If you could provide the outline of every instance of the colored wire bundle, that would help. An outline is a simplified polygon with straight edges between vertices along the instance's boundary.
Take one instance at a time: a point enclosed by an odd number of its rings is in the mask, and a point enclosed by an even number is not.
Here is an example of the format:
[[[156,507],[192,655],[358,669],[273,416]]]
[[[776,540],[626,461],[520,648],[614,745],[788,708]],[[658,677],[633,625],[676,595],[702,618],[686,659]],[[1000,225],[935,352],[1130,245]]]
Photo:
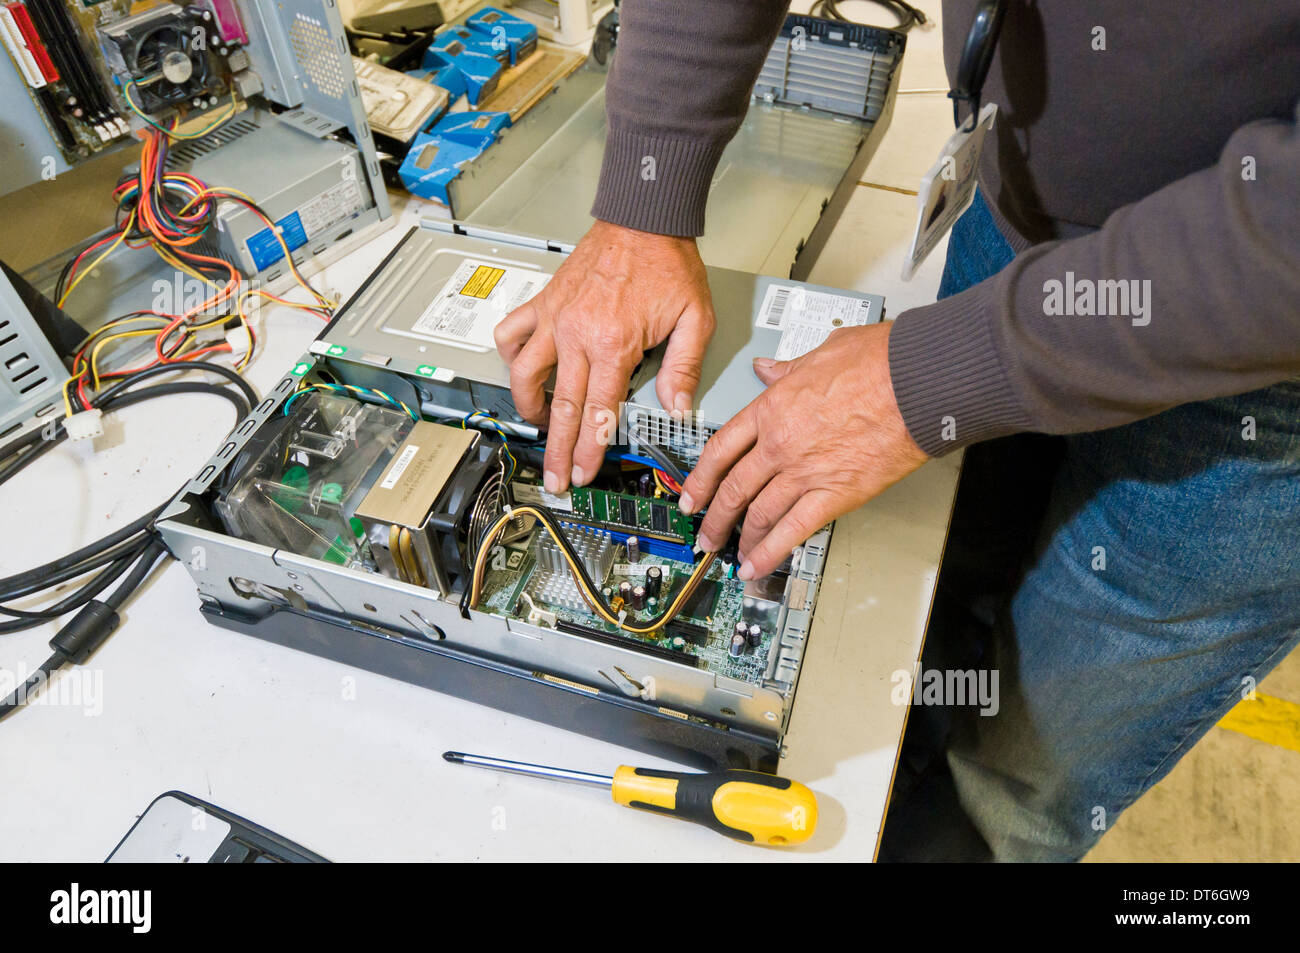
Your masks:
[[[462,600],[462,608],[476,608],[481,597],[489,554],[494,541],[509,523],[521,516],[533,516],[555,540],[584,600],[599,617],[626,632],[641,635],[652,635],[677,615],[704,579],[717,554],[705,553],[685,583],[663,612],[641,625],[626,624],[626,612],[617,613],[605,602],[597,584],[591,578],[561,528],[547,511],[533,505],[519,505],[505,512],[486,531],[475,558],[471,580]]]
[[[90,393],[98,389],[104,378],[126,376],[150,366],[235,350],[226,339],[203,347],[199,341],[200,332],[222,330],[233,320],[244,330],[249,343],[235,366],[242,371],[252,358],[258,341],[248,311],[249,302],[260,298],[305,311],[328,321],[336,304],[310,285],[297,268],[285,239],[268,215],[246,194],[236,189],[210,186],[186,172],[167,169],[168,144],[172,138],[197,138],[224,122],[238,109],[232,94],[232,110],[201,132],[180,136],[171,128],[153,123],[143,136],[139,174],[123,177],[114,190],[118,221],[111,233],[91,243],[68,263],[56,284],[56,300],[61,307],[84,278],[120,247],[152,248],[164,261],[208,287],[209,293],[197,304],[181,312],[137,311],[104,325],[87,338],[73,359],[72,375],[64,385],[65,410],[68,415],[89,407]],[[259,288],[243,287],[240,272],[226,260],[196,252],[192,246],[205,239],[216,222],[218,207],[223,201],[244,205],[271,230],[297,283],[312,296],[312,303],[291,302]],[[100,372],[100,361],[106,350],[129,338],[154,337],[154,357],[139,367]]]
[[[200,130],[194,132],[181,134],[159,124],[141,110],[137,105],[132,95],[132,91],[138,84],[133,81],[128,81],[123,88],[123,96],[132,112],[151,128],[167,133],[172,139],[190,140],[197,139],[215,130],[235,115],[238,110],[238,106],[234,88],[230,88],[230,102],[226,111],[207,126]]]
[[[349,393],[361,397],[374,397],[405,412],[414,421],[419,421],[420,417],[412,408],[383,391],[376,389],[328,382],[304,383],[283,405],[282,412],[287,417],[293,404],[303,394],[313,390],[322,390],[345,394]]]
[[[488,423],[501,439],[503,446],[503,451],[510,464],[509,469],[503,479],[507,482],[512,478],[517,469],[517,461],[510,449],[507,433],[499,420],[483,410],[475,409],[463,417],[461,423],[462,429],[466,428],[471,420],[477,418]]]
[[[685,481],[686,475],[668,455],[652,441],[647,438],[635,427],[629,427],[629,434],[635,444],[651,458],[649,465],[663,472],[670,477],[679,488]]]

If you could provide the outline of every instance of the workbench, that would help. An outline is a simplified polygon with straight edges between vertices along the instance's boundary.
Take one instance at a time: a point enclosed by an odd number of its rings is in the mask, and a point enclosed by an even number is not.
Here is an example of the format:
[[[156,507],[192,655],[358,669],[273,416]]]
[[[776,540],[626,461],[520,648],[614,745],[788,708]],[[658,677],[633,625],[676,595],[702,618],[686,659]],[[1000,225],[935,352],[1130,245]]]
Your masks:
[[[820,829],[806,847],[788,851],[741,846],[700,828],[616,807],[600,791],[450,766],[439,757],[446,748],[607,773],[620,763],[678,767],[571,733],[213,627],[202,620],[190,576],[170,561],[126,607],[121,628],[84,669],[65,669],[45,694],[84,704],[36,703],[0,723],[0,752],[7,778],[0,804],[0,860],[102,860],[153,798],[170,788],[183,790],[257,822],[334,860],[866,860],[874,857],[907,712],[897,701],[899,672],[912,673],[919,657],[956,486],[961,454],[936,460],[837,523],[780,771],[813,787],[820,801]],[[62,445],[0,489],[9,543],[0,557],[0,574],[7,575],[57,557],[135,518],[173,493],[201,466],[234,422],[229,405],[205,395],[185,394],[137,405],[108,417],[105,439]],[[883,294],[890,316],[935,299],[944,249],[940,248],[909,284],[897,278],[915,216],[914,186],[951,130],[950,105],[941,93],[907,94],[909,88],[942,87],[937,29],[910,35],[901,97],[893,125],[808,280]],[[273,384],[320,330],[319,320],[285,308],[270,308],[262,316],[263,347],[247,374],[259,393]],[[338,297],[354,290],[410,225],[436,207],[394,196],[399,222],[311,280]],[[25,673],[45,659],[53,625],[4,638],[0,666]]]

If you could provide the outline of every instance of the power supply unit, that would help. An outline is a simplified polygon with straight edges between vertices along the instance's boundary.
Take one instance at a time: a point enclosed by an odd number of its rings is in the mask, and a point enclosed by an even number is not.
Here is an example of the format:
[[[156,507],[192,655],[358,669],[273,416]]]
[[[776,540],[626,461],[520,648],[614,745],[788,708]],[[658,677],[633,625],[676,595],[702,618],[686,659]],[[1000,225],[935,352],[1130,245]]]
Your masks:
[[[101,164],[129,165],[124,145],[137,142],[131,132],[157,137],[161,128],[175,131],[164,171],[192,173],[203,185],[246,197],[264,208],[299,264],[392,216],[336,3],[331,0],[199,0],[195,3],[156,2],[143,11],[133,0],[21,0],[5,4],[6,24],[22,31],[1,30],[8,53],[0,56],[0,96],[5,100],[8,134],[0,137],[0,161],[7,173],[0,194],[27,186],[40,191],[40,202],[21,195],[14,204],[45,214],[47,190],[77,190],[79,173],[100,174],[100,169],[69,169],[99,155]],[[174,287],[174,298],[190,301],[174,267],[148,245],[125,242],[81,276],[62,308],[80,328],[79,341],[114,317],[159,309],[159,287]],[[14,308],[4,308],[9,331],[0,338],[17,348],[4,376],[16,379],[14,388],[0,387],[0,429],[31,427],[60,400],[59,388],[68,375],[52,361],[45,329]],[[234,198],[220,201],[216,226],[188,249],[230,260],[246,278],[271,282],[286,272],[283,249],[272,227]],[[64,300],[58,290],[76,247],[26,269],[22,277],[49,300]],[[82,238],[81,248],[113,235],[126,218],[122,216],[114,227]],[[39,220],[8,222],[15,234],[45,225]],[[104,213],[117,207],[119,196],[105,188]]]
[[[789,724],[833,527],[822,528],[764,580],[739,580],[736,536],[717,553],[697,553],[698,517],[678,510],[671,473],[691,470],[706,439],[762,389],[750,370],[751,357],[781,355],[813,346],[836,328],[881,320],[882,298],[719,268],[708,269],[719,330],[704,364],[697,414],[685,419],[662,410],[652,388],[661,350],[649,352],[633,381],[605,464],[587,485],[553,496],[541,486],[545,434],[519,417],[510,396],[508,369],[492,345],[492,328],[511,308],[543,286],[571,248],[558,242],[428,219],[409,233],[159,519],[158,529],[194,578],[205,618],[223,627],[689,764],[775,769]]]
[[[250,111],[223,128],[221,136],[175,145],[169,154],[169,170],[187,172],[204,182],[237,183],[272,220],[291,251],[310,258],[355,229],[362,213],[375,206],[359,152],[350,144],[310,134],[271,112]],[[228,202],[219,208],[215,238],[204,245],[207,251],[235,264],[247,278],[259,274],[271,281],[283,266],[283,249],[270,227],[247,206]]]

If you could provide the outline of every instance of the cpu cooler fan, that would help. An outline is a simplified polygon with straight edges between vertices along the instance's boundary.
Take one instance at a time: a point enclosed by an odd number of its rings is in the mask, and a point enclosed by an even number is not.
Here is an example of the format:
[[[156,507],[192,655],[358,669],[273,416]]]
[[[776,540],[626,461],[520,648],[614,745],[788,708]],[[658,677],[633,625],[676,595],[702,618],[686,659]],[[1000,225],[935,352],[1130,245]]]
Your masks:
[[[153,113],[208,97],[222,88],[213,57],[213,49],[221,42],[204,21],[179,7],[170,6],[127,17],[103,28],[105,59],[123,83],[132,82],[131,99],[144,112]]]

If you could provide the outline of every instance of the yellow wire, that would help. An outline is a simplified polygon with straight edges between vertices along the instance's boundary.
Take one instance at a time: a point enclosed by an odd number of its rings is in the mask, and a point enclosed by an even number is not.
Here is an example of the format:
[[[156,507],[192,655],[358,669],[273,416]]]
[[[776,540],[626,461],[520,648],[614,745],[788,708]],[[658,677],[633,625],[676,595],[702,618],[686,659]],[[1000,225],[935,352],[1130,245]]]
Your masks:
[[[662,616],[663,621],[658,626],[635,626],[626,624],[607,610],[599,598],[587,585],[579,568],[562,545],[558,550],[568,565],[574,580],[585,600],[595,613],[606,621],[629,633],[647,635],[658,631],[676,616],[701,581],[716,557],[716,553],[706,553]],[[490,527],[476,557],[471,582],[470,608],[475,608],[480,596],[486,557],[496,536],[513,520],[522,514],[534,516],[549,533],[555,534],[544,518],[543,511],[531,505],[520,505],[505,513]]]
[[[294,277],[296,282],[328,309],[337,307],[338,302],[324,296],[300,276],[293,262],[291,252],[279,229],[271,222],[271,230],[280,245],[291,273]],[[209,194],[223,194],[236,196],[256,205],[253,199],[246,193],[238,189],[231,187],[209,187],[189,202],[185,208]]]
[[[87,361],[84,352],[97,337],[121,325],[144,321],[156,322],[158,329],[166,325],[167,320],[154,315],[135,315],[107,322],[83,339],[75,350],[78,356],[72,368],[72,376],[66,379],[62,387],[66,413],[69,417],[74,413],[70,398],[70,385],[81,377],[83,372],[80,368]]]
[[[130,95],[130,89],[141,84],[133,81],[127,83],[123,90],[125,100],[132,111],[151,127],[165,133],[170,139],[179,140],[191,140],[203,137],[221,126],[237,113],[237,102],[236,93],[233,85],[229,88],[230,96],[230,101],[227,112],[200,130],[190,133],[180,133],[170,130],[155,122],[136,105]]]
[[[66,290],[57,303],[58,307],[62,307],[72,292],[84,278],[88,274],[108,257],[122,243],[134,224],[135,216],[135,208],[131,213],[116,241],[91,264],[82,268],[73,282]]]
[[[154,240],[152,247],[163,260],[180,270],[215,288],[223,287],[207,276],[201,273],[176,257],[165,251],[163,246]]]
[[[98,390],[101,384],[101,377],[98,365],[100,351],[110,343],[125,338],[157,334],[158,327],[134,331],[127,331],[107,336],[98,342],[92,350],[89,365],[92,375],[93,389]],[[226,316],[220,316],[210,321],[188,326],[182,326],[177,329],[182,332],[182,345],[176,352],[177,357],[192,347],[192,335],[196,332],[224,324]],[[163,326],[170,322],[164,321]]]
[[[104,338],[96,344],[91,353],[90,362],[90,367],[92,379],[92,389],[97,391],[101,384],[98,365],[99,352],[106,346],[121,339],[145,336],[157,336],[159,330],[152,328],[140,330],[119,332]]]

